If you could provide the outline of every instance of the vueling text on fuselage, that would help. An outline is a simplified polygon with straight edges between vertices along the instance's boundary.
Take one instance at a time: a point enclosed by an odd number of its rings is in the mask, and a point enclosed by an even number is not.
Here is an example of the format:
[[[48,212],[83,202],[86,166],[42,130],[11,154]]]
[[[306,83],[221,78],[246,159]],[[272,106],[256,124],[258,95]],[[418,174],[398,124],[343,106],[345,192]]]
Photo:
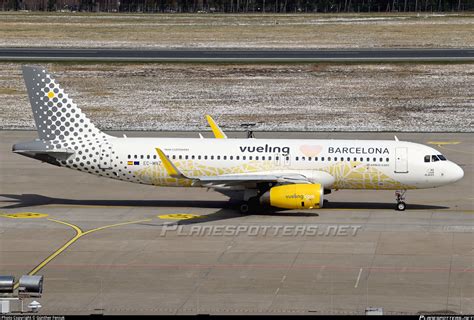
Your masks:
[[[281,147],[275,146],[277,147],[270,146],[266,143],[265,146],[241,146],[239,147],[241,152],[248,152],[253,153],[251,152],[266,153],[276,153],[289,154],[291,148],[287,147]]]

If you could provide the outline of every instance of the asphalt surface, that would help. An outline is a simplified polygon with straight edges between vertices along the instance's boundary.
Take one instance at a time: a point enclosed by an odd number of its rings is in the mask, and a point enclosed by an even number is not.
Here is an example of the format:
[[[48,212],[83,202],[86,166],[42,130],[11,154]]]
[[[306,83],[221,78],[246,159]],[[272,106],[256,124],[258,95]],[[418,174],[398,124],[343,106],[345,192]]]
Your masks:
[[[238,214],[238,204],[218,193],[198,188],[164,188],[120,182],[50,165],[11,153],[11,144],[36,138],[36,131],[0,131],[0,274],[20,276],[29,272],[45,276],[43,298],[33,298],[42,304],[41,314],[364,314],[366,307],[382,307],[384,314],[451,313],[474,314],[474,202],[473,193],[474,137],[472,133],[258,133],[256,138],[314,138],[393,139],[394,134],[400,139],[427,144],[434,141],[434,147],[463,168],[466,175],[458,183],[435,189],[407,191],[407,211],[394,211],[394,192],[338,190],[327,196],[329,202],[323,209],[264,212],[248,215]],[[238,227],[241,232],[231,234],[196,232],[196,227]],[[177,136],[198,137],[198,133],[126,132],[127,136]],[[311,226],[319,227],[317,235],[293,231]],[[328,231],[347,227],[358,232],[333,233]],[[166,224],[183,226],[182,231],[165,229]],[[257,236],[244,228],[260,228]],[[242,137],[243,133],[228,132],[229,137]],[[109,132],[117,137],[124,132]],[[284,226],[294,227],[286,232]],[[262,228],[270,228],[265,234]]]
[[[9,61],[141,61],[153,61],[157,62],[164,61],[177,62],[181,61],[198,62],[216,62],[220,61],[231,62],[248,62],[252,61],[261,62],[278,62],[305,61],[309,62],[328,61],[452,61],[474,61],[474,49],[358,49],[350,50],[346,49],[330,50],[301,50],[277,49],[273,50],[237,49],[220,50],[216,49],[165,49],[161,50],[135,49],[69,49],[47,48],[0,48],[0,60]]]

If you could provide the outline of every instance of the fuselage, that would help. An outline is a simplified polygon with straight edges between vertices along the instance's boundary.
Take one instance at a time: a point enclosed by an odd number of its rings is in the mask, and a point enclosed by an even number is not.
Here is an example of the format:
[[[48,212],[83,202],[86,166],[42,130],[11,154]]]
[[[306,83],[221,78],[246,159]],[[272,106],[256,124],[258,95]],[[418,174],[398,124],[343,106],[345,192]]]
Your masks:
[[[463,171],[458,165],[446,159],[436,150],[427,146],[410,142],[385,140],[310,140],[276,139],[205,139],[183,138],[111,138],[107,142],[101,144],[99,163],[85,161],[80,156],[67,161],[62,161],[61,165],[99,175],[130,182],[160,186],[192,186],[189,180],[172,178],[168,174],[155,150],[160,147],[181,172],[190,177],[277,172],[295,172],[304,174],[311,182],[320,183],[327,189],[385,189],[390,190],[432,188],[455,182],[463,177]],[[81,154],[88,151],[82,150]]]

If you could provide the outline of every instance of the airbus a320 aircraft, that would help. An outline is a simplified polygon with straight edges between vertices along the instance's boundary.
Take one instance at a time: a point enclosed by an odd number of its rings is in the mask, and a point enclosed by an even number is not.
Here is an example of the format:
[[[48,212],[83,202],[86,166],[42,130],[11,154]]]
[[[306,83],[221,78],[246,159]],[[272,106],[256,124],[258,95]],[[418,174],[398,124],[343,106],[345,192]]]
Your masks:
[[[397,210],[405,210],[404,195],[406,190],[438,187],[458,181],[463,177],[463,170],[456,164],[448,160],[438,151],[428,146],[404,141],[364,140],[227,139],[215,122],[208,118],[210,124],[219,139],[179,138],[120,138],[111,136],[100,131],[77,106],[53,77],[42,67],[23,67],[23,74],[30,100],[39,138],[33,141],[13,144],[13,152],[58,166],[124,181],[158,186],[199,187],[213,188],[224,193],[230,190],[239,190],[243,194],[242,213],[266,205],[287,209],[301,209],[322,208],[324,196],[334,189],[396,190]]]

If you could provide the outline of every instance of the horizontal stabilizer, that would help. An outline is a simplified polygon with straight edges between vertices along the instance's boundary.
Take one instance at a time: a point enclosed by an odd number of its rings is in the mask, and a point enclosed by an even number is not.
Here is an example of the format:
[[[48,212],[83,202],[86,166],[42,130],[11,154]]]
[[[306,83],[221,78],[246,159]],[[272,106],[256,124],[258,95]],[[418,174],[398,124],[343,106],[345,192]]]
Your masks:
[[[15,150],[12,152],[17,153],[34,158],[39,155],[48,155],[57,159],[62,160],[67,160],[70,156],[74,154],[74,150],[61,149],[58,149],[54,150]]]
[[[52,149],[45,141],[35,140],[36,141],[25,142],[14,144],[12,148],[12,152],[24,155],[28,157],[39,159],[47,162],[51,162],[51,159],[60,160],[66,160],[75,153],[75,151],[67,148],[62,148]],[[47,158],[49,160],[43,160]]]

